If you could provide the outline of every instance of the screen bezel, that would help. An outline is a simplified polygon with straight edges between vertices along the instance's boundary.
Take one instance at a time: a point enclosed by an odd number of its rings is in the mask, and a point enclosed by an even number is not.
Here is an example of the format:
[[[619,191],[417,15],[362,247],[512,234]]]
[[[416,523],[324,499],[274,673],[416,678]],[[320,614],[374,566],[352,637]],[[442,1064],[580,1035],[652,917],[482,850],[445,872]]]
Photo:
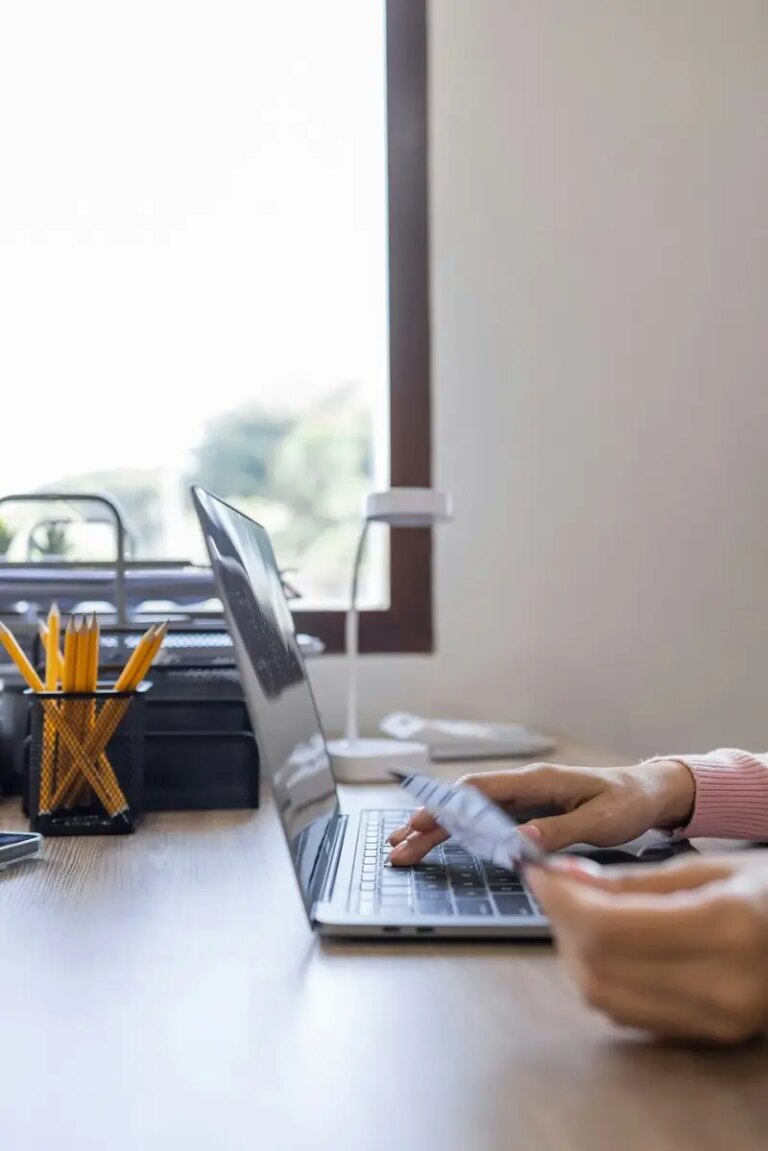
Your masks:
[[[279,571],[269,535],[265,528],[255,520],[214,494],[199,486],[192,486],[191,492],[224,616],[232,641],[234,654],[243,683],[248,681],[241,663],[241,655],[236,637],[240,635],[224,587],[217,571],[217,559],[210,545],[206,524],[209,518],[206,501],[210,501],[231,513],[262,534],[269,545],[269,552],[279,576]],[[312,909],[324,887],[328,871],[335,854],[334,849],[339,830],[342,825],[339,798],[335,779],[329,766],[334,802],[306,888],[303,883],[294,857],[290,837],[279,804],[275,804],[293,869],[308,918],[312,921]],[[247,693],[244,689],[244,698],[251,722],[259,752],[260,764],[269,780],[270,793],[274,796],[272,775],[273,769],[259,734],[259,718],[255,713]],[[303,655],[297,642],[295,652],[320,734],[327,754],[327,741]]]

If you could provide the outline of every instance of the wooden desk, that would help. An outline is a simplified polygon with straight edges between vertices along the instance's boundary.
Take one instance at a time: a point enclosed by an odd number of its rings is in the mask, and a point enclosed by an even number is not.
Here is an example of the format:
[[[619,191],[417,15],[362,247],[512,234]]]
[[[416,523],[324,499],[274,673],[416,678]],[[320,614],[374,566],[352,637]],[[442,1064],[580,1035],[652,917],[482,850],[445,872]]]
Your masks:
[[[624,1151],[763,1149],[768,1131],[768,1047],[708,1053],[655,1046],[636,1034],[619,1032],[580,1004],[549,946],[537,944],[322,944],[308,931],[273,810],[260,812],[152,817],[134,838],[49,840],[44,861],[0,874],[0,1141],[9,1149],[214,1151],[389,1150],[502,1151],[596,1151],[617,1145]],[[402,802],[397,790],[345,791],[347,804]],[[0,804],[0,826],[23,826],[16,802]],[[562,761],[607,762],[565,746]]]

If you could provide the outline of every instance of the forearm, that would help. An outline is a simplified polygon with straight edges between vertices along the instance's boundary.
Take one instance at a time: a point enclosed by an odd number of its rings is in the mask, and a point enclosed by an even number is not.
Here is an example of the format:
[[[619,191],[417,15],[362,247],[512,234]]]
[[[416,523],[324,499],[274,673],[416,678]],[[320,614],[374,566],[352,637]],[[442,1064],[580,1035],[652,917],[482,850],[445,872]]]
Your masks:
[[[695,784],[695,797],[693,809],[689,822],[678,830],[686,837],[708,837],[768,841],[768,755],[757,756],[737,749],[719,749],[704,755],[689,755],[662,757],[676,760],[686,766],[693,776]]]

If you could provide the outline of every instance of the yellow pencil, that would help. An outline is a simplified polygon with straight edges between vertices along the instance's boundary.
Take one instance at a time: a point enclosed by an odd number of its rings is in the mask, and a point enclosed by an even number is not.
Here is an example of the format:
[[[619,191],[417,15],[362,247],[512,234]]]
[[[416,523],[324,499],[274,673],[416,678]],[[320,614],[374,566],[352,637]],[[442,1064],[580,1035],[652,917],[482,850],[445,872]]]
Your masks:
[[[62,677],[62,692],[70,693],[76,690],[77,647],[76,619],[71,616],[65,629]],[[63,779],[70,778],[74,770],[71,766],[72,756],[69,748],[60,741],[57,759],[57,769],[54,787],[53,807],[58,806],[57,797]],[[61,707],[63,715],[67,722],[72,723],[74,716],[72,701],[62,701]]]
[[[45,623],[40,622],[38,626],[39,634],[43,649],[46,654],[46,660],[48,659],[49,647],[48,643],[49,629]],[[57,690],[58,682],[62,678],[63,664],[63,658],[60,650],[53,653],[54,657],[55,665],[57,669],[57,686],[52,690]],[[47,665],[46,667],[46,675],[47,673]]]
[[[75,691],[84,693],[90,690],[91,639],[92,631],[90,620],[82,618],[75,624],[76,645],[75,676]],[[88,724],[89,706],[87,702],[77,701],[73,705],[73,729],[83,742],[88,733]],[[89,799],[89,794],[81,778],[80,785],[76,792],[76,798],[86,804]]]
[[[76,645],[75,634],[75,624],[74,619],[70,618],[65,631],[64,652],[64,663],[62,679],[62,691],[71,692],[75,690]]]
[[[99,654],[99,645],[100,633],[95,611],[88,622],[88,646],[87,685],[86,690],[90,692],[96,692],[98,684]],[[94,729],[97,712],[97,707],[95,698],[87,703],[85,711],[84,732],[86,736]]]
[[[153,624],[141,638],[118,678],[115,688],[116,692],[131,690],[128,686],[133,680],[136,668],[143,665],[146,654],[150,647],[157,631],[158,625]]]
[[[0,641],[22,675],[29,687],[36,692],[41,692],[45,690],[44,684],[15,638],[6,625],[0,622]]]
[[[136,690],[153,664],[157,654],[165,638],[168,628],[167,622],[159,626],[142,662],[134,671],[134,677],[129,690]]]
[[[89,691],[96,691],[98,686],[100,643],[100,627],[95,613],[93,613],[90,623],[90,640],[88,686]]]
[[[39,805],[41,813],[47,814],[51,812],[57,750],[57,734],[49,710],[57,705],[48,700],[42,704],[44,710],[43,723],[43,743],[41,752]],[[47,626],[41,623],[40,630],[46,652],[45,675],[45,688],[48,693],[56,691],[61,671],[61,658],[59,650],[60,616],[57,605],[53,603],[50,608]]]
[[[78,619],[75,623],[75,669],[74,676],[75,682],[74,689],[77,693],[87,691],[90,637],[87,632],[87,626],[84,619]]]
[[[57,605],[53,602],[48,615],[46,656],[46,669],[45,686],[47,691],[56,691],[60,672],[59,638],[60,634],[60,613]]]
[[[123,670],[115,687],[115,691],[132,692],[136,690],[152,663],[165,637],[168,626],[167,622],[162,625],[152,625],[145,634]],[[88,738],[87,750],[91,753],[94,749],[106,747],[127,711],[129,700],[109,700],[102,709],[93,731]]]

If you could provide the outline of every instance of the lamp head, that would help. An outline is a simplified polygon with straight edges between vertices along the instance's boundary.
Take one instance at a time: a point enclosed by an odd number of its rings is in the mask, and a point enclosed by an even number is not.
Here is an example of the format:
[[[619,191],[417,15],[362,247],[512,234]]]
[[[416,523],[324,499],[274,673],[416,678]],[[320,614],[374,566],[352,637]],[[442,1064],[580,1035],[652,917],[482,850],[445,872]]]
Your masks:
[[[378,522],[385,523],[393,527],[421,528],[452,520],[453,516],[452,500],[450,495],[427,488],[416,488],[396,487],[385,491],[371,494],[366,498],[365,519],[369,522]]]

